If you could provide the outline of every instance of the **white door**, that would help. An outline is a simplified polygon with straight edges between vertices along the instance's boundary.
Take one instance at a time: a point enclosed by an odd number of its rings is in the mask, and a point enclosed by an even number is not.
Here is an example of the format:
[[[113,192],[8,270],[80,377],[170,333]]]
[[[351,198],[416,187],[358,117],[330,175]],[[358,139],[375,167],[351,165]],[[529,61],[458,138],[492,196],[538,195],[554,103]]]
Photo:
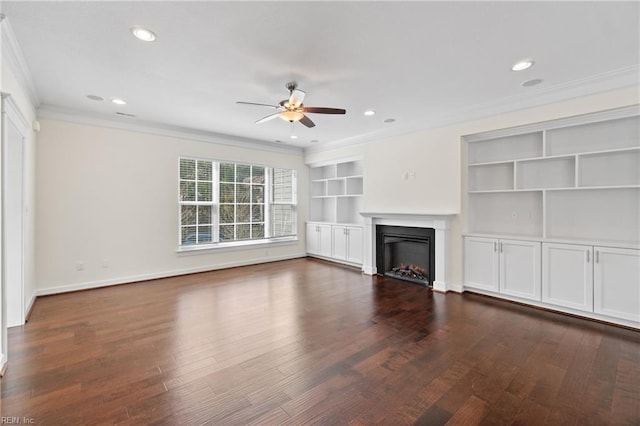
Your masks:
[[[363,232],[362,228],[358,227],[347,227],[348,238],[347,261],[354,263],[361,264],[363,263]]]
[[[307,253],[312,254],[318,254],[319,244],[319,234],[318,225],[314,223],[307,223],[306,228],[306,247]]]
[[[465,282],[464,286],[468,288],[486,290],[494,292],[498,292],[499,286],[499,269],[498,240],[491,238],[465,237]]]
[[[2,188],[3,196],[3,227],[4,231],[3,252],[4,284],[3,309],[6,313],[6,327],[23,325],[25,318],[25,310],[23,257],[24,253],[23,229],[24,207],[23,195],[24,145],[24,121],[18,111],[9,100],[3,98],[2,109],[3,126],[2,124],[3,176]]]
[[[336,259],[343,260],[347,260],[347,244],[348,234],[347,236],[348,229],[343,226],[332,226],[333,237],[332,246],[332,257]]]
[[[541,246],[540,242],[523,241],[515,240],[501,240],[499,241],[500,261],[500,293],[533,300],[541,301]]]
[[[640,324],[640,250],[607,248],[603,247],[594,247],[594,312],[613,317],[633,321]]]
[[[543,243],[542,248],[542,301],[548,303],[589,312],[593,312],[593,247],[580,245],[548,243]]]

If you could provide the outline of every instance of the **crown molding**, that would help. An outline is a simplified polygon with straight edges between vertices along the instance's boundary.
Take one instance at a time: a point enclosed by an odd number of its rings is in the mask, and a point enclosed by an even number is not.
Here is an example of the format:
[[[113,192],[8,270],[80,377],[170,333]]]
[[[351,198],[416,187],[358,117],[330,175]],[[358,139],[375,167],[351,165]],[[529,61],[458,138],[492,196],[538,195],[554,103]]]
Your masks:
[[[19,132],[22,136],[26,136],[29,131],[31,130],[31,126],[28,120],[24,116],[20,110],[19,106],[16,103],[10,93],[0,92],[0,96],[3,102],[2,107],[2,113],[15,125]]]
[[[520,110],[546,105],[567,100],[634,86],[640,86],[640,64],[622,68],[583,78],[546,87],[533,88],[524,88],[522,93],[493,101],[477,104],[448,113],[429,117],[409,123],[399,128],[392,126],[385,130],[332,141],[306,148],[304,154],[311,154],[388,138],[479,119],[486,118]]]
[[[54,106],[45,104],[38,107],[38,118],[55,120],[96,126],[164,136],[194,141],[205,142],[264,151],[268,151],[285,154],[303,156],[302,148],[234,136],[170,125],[147,121],[116,117],[107,117],[101,114],[93,113]]]
[[[2,59],[7,61],[8,65],[13,71],[20,84],[24,88],[34,109],[37,109],[40,104],[39,98],[33,78],[28,67],[22,51],[10,24],[9,19],[6,15],[2,15],[0,20],[2,47]]]

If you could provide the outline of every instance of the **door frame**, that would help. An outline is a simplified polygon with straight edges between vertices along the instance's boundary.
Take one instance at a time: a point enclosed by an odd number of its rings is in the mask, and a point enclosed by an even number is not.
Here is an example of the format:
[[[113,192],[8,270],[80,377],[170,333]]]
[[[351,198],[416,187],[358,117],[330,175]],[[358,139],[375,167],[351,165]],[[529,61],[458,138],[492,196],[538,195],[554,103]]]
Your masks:
[[[7,331],[9,323],[8,312],[9,299],[15,300],[17,291],[20,304],[17,319],[18,325],[24,324],[26,315],[25,308],[25,214],[25,148],[26,136],[30,125],[9,93],[0,92],[1,98],[1,109],[2,131],[1,136],[2,182],[1,189],[2,205],[2,231],[0,235],[0,244],[2,269],[0,290],[1,316],[0,332],[1,336],[0,357],[0,365],[8,360]],[[19,223],[8,217],[8,203],[9,195],[7,190],[14,177],[10,175],[8,165],[15,160],[19,162],[20,185],[19,192],[20,204]],[[15,249],[18,245],[19,269],[19,286],[8,288],[7,278],[8,264],[6,254],[9,250]],[[15,158],[9,149],[8,130],[9,125],[13,126],[20,136],[19,147],[19,158]],[[8,242],[7,230],[11,226],[20,226],[18,239]]]

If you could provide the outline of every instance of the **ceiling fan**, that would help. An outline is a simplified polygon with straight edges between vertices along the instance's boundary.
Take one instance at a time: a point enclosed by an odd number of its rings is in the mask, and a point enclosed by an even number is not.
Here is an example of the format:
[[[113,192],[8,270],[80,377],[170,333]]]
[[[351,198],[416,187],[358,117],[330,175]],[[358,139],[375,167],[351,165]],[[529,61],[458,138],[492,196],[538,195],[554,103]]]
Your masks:
[[[298,121],[309,128],[314,127],[315,123],[304,114],[307,113],[332,114],[347,114],[345,109],[322,107],[308,107],[303,105],[303,101],[306,93],[304,91],[297,89],[297,82],[290,82],[285,85],[290,94],[289,98],[281,101],[276,105],[238,101],[237,104],[253,105],[264,106],[277,109],[277,112],[268,115],[254,122],[257,124],[265,122],[277,117],[292,123]]]

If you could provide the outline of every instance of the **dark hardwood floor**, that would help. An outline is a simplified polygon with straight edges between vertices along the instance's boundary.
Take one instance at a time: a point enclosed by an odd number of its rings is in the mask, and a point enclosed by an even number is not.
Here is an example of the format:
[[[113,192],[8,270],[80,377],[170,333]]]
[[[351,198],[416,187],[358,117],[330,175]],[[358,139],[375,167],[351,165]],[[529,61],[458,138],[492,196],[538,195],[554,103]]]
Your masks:
[[[9,329],[9,367],[1,382],[1,415],[32,419],[35,424],[149,424],[186,425],[209,424],[347,424],[358,425],[381,424],[555,424],[640,424],[640,333],[479,296],[435,293],[416,285],[385,278],[364,276],[352,269],[310,259],[292,260],[39,298],[27,326]]]

